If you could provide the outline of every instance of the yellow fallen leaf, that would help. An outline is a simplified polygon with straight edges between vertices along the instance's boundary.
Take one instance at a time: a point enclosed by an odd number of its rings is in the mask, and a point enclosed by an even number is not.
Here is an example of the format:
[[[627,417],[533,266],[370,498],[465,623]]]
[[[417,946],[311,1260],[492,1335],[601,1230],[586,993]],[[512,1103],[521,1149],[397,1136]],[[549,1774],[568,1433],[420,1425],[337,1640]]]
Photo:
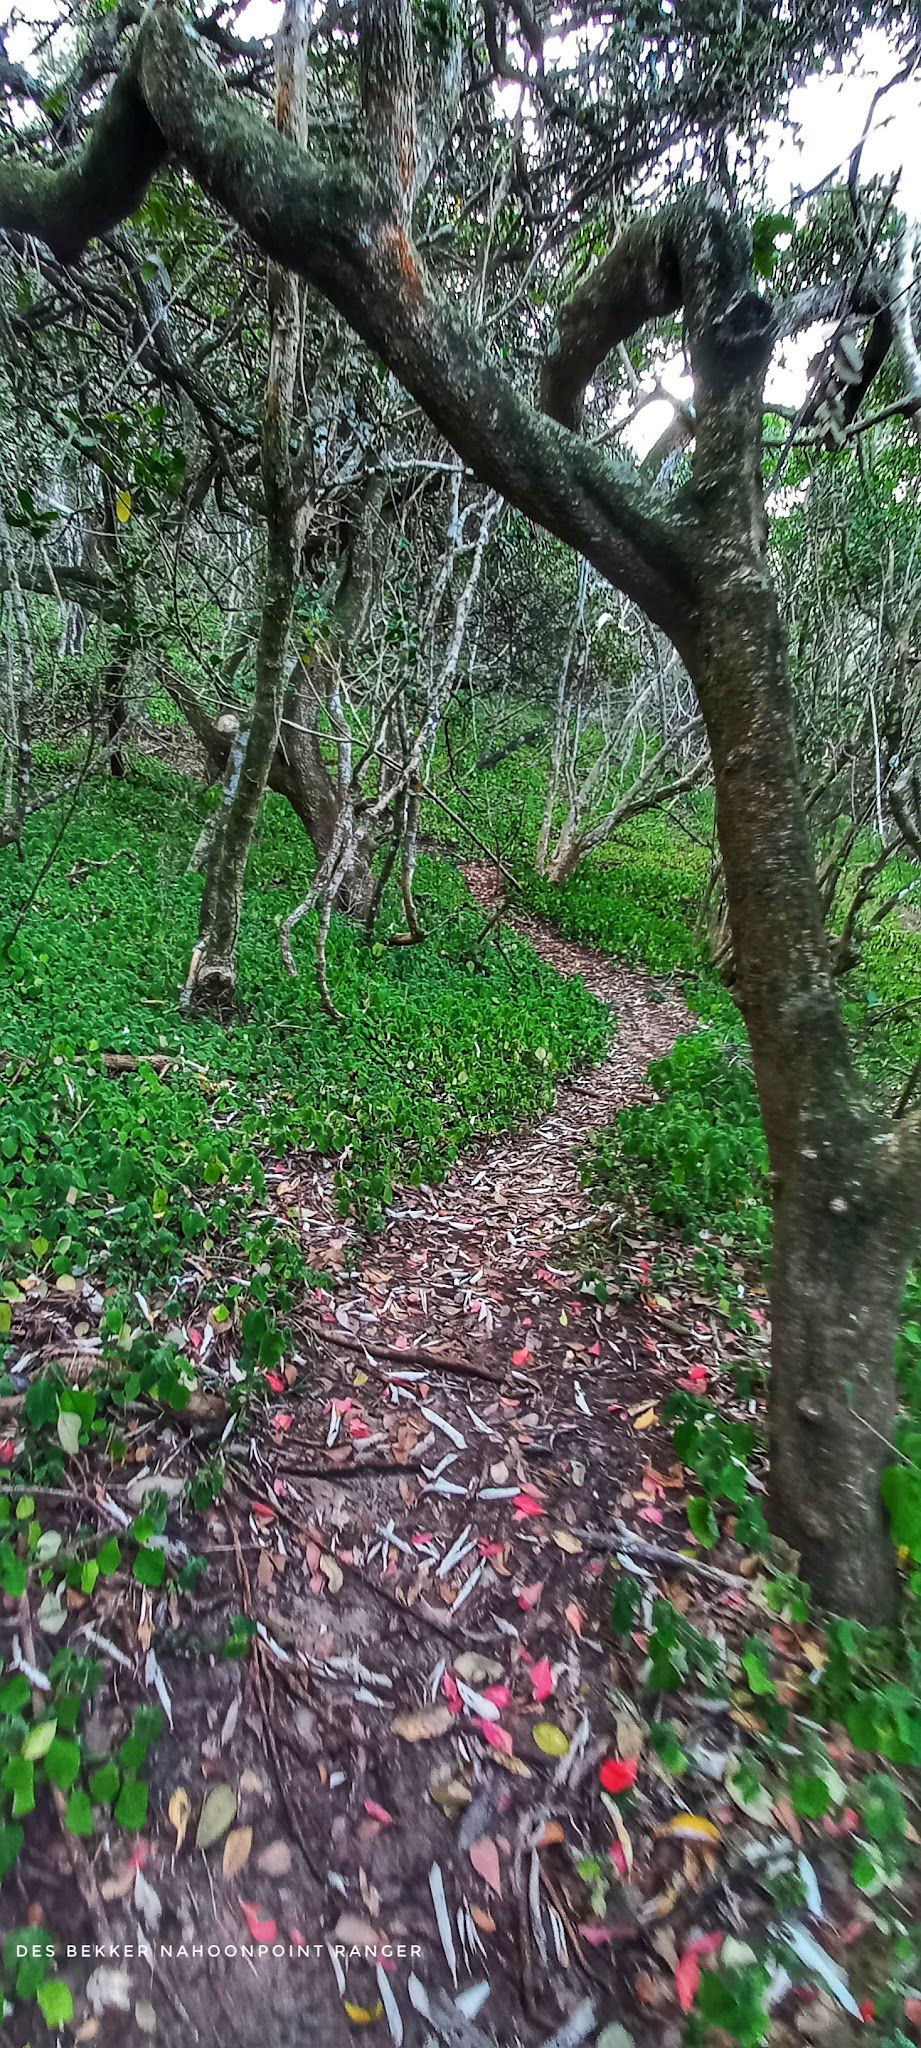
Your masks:
[[[718,1843],[722,1841],[721,1831],[715,1824],[704,1816],[688,1812],[680,1812],[654,1830],[654,1838],[664,1837],[684,1841],[714,1842]]]
[[[532,1732],[535,1744],[542,1753],[552,1757],[561,1758],[567,1755],[570,1747],[569,1739],[561,1728],[549,1722],[536,1723]]]
[[[574,1555],[581,1553],[583,1549],[583,1545],[580,1539],[566,1529],[559,1528],[552,1532],[552,1540],[565,1554]]]
[[[377,2001],[374,2007],[368,2008],[355,2004],[347,2000],[343,2001],[345,2013],[353,2024],[360,2025],[373,2024],[383,2016],[383,2006],[381,2001]]]
[[[249,1826],[234,1829],[228,1834],[225,1842],[222,1860],[222,1874],[225,1879],[230,1879],[246,1866],[252,1845],[252,1830]]]
[[[319,1570],[326,1579],[330,1592],[334,1594],[341,1590],[343,1582],[343,1575],[341,1567],[335,1558],[330,1554],[322,1554],[319,1561]]]
[[[114,503],[115,514],[119,523],[127,523],[131,516],[132,504],[132,496],[130,490],[122,489],[117,493]]]
[[[654,1425],[657,1420],[657,1408],[653,1405],[644,1409],[634,1420],[634,1429],[638,1431],[644,1430]]]
[[[177,1851],[182,1848],[192,1811],[190,1797],[184,1789],[178,1787],[171,1796],[168,1807],[168,1818],[176,1834],[176,1845]]]

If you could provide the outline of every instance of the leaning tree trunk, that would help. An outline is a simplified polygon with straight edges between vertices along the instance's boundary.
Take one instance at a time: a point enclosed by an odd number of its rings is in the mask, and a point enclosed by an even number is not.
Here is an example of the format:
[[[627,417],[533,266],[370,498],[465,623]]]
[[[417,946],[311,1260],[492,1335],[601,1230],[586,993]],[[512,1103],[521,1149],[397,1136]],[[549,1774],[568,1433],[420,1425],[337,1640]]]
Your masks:
[[[854,1072],[828,950],[793,733],[783,634],[767,567],[751,523],[728,519],[724,495],[720,546],[709,552],[693,669],[712,749],[720,842],[735,963],[735,989],[747,1026],[772,1167],[775,1233],[771,1286],[773,1335],[770,1392],[770,1503],[773,1526],[800,1555],[803,1573],[824,1605],[877,1625],[892,1618],[896,1599],[895,1561],[881,1496],[882,1472],[891,1461],[897,1398],[893,1354],[900,1298],[918,1215],[918,1188],[908,1133],[872,1109]]]
[[[292,476],[290,441],[299,334],[299,289],[293,274],[271,262],[268,267],[269,357],[262,437],[262,473],[267,515],[267,556],[256,660],[254,701],[249,725],[236,734],[216,831],[210,848],[200,911],[199,932],[182,998],[183,1004],[224,1016],[231,1011],[236,998],[237,951],[246,869],[280,732],[287,677],[289,638],[299,570],[301,518]],[[276,121],[281,131],[302,141],[307,37],[302,0],[287,0],[276,47],[277,67]]]

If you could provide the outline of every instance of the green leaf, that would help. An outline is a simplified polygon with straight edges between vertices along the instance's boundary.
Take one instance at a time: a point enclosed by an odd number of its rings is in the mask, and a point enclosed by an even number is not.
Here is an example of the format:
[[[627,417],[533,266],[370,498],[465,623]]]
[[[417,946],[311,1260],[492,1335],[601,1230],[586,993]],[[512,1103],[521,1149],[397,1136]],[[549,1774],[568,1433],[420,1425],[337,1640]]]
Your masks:
[[[14,1819],[28,1815],[35,1808],[34,1769],[32,1762],[21,1756],[8,1758],[2,1774],[3,1788],[12,1795],[12,1815]]]
[[[98,1552],[96,1561],[100,1572],[104,1575],[110,1575],[117,1571],[121,1563],[121,1550],[117,1537],[111,1536]]]
[[[138,1551],[134,1561],[133,1574],[138,1583],[149,1588],[158,1588],[163,1584],[166,1572],[166,1555],[162,1549],[151,1547],[143,1547]]]
[[[755,1697],[770,1697],[775,1695],[776,1688],[769,1669],[770,1655],[769,1647],[761,1638],[753,1637],[749,1641],[741,1656],[740,1661],[748,1682],[749,1689]]]
[[[102,1805],[110,1805],[115,1798],[119,1787],[121,1775],[117,1765],[111,1760],[102,1764],[90,1777],[90,1790],[93,1800]]]
[[[35,1724],[29,1731],[22,1745],[22,1756],[31,1761],[39,1760],[47,1755],[54,1741],[57,1723],[53,1718]]]
[[[78,1414],[59,1409],[57,1420],[57,1436],[63,1450],[69,1455],[75,1455],[79,1446],[81,1422]]]
[[[901,1465],[887,1468],[883,1474],[881,1491],[884,1503],[889,1512],[893,1539],[897,1546],[906,1549],[915,1562],[921,1562],[921,1470],[913,1466]]]
[[[611,1624],[614,1631],[620,1637],[628,1636],[633,1631],[642,1600],[641,1590],[637,1581],[629,1573],[621,1572],[615,1584],[611,1599]]]
[[[24,1672],[15,1672],[0,1688],[0,1714],[12,1714],[20,1712],[22,1708],[28,1705],[30,1700],[30,1686],[29,1681]]]
[[[883,1773],[874,1773],[864,1782],[859,1795],[860,1811],[866,1831],[874,1842],[881,1844],[898,1842],[904,1839],[907,1827],[907,1817],[901,1793],[893,1780]]]
[[[709,1550],[719,1541],[719,1527],[711,1502],[702,1496],[693,1496],[687,1500],[687,1515],[690,1528],[698,1543]]]
[[[0,1883],[13,1867],[21,1852],[25,1838],[23,1828],[7,1822],[0,1822]]]
[[[203,1849],[210,1847],[225,1834],[235,1818],[237,1810],[237,1794],[229,1784],[219,1784],[210,1788],[203,1803],[196,1832],[196,1847]]]
[[[90,1799],[85,1789],[79,1788],[72,1792],[68,1802],[65,1817],[66,1825],[70,1831],[79,1836],[91,1836],[93,1829],[93,1811]]]
[[[50,1780],[62,1790],[68,1791],[76,1780],[80,1767],[81,1753],[79,1743],[75,1740],[58,1736],[48,1751],[45,1761],[45,1769]]]
[[[73,2017],[74,2010],[72,1993],[68,1984],[62,1979],[46,1979],[38,1988],[38,2001],[47,2024],[51,2027],[59,2027],[68,2023]]]
[[[123,1782],[115,1807],[115,1819],[122,1826],[129,1830],[138,1831],[144,1826],[148,1812],[149,1789],[145,1781],[135,1778],[128,1778]]]
[[[813,1771],[803,1768],[793,1768],[789,1776],[789,1788],[791,1801],[796,1814],[804,1818],[817,1819],[825,1815],[832,1805],[830,1788],[824,1777]]]

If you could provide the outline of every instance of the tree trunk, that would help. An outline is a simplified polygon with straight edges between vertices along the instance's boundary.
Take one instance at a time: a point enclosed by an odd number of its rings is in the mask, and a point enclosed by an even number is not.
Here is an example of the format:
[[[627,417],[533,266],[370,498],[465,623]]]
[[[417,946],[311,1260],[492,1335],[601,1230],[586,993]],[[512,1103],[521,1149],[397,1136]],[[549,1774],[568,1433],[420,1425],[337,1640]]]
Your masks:
[[[897,1574],[880,1493],[882,1472],[891,1461],[896,1398],[893,1346],[918,1197],[908,1130],[888,1123],[869,1106],[854,1071],[828,950],[793,733],[783,634],[767,567],[748,526],[727,542],[728,520],[718,558],[707,565],[692,668],[708,730],[716,785],[717,819],[735,961],[735,990],[749,1033],[774,1182],[775,1248],[772,1276],[770,1519],[801,1557],[803,1573],[825,1606],[879,1626],[894,1618]]]
[[[199,934],[182,999],[183,1004],[226,1017],[236,998],[237,950],[247,863],[280,733],[287,678],[289,637],[299,570],[301,519],[292,477],[290,440],[300,321],[298,283],[291,273],[272,263],[268,266],[269,356],[262,438],[262,471],[267,513],[267,557],[257,652],[254,701],[249,726],[235,735],[218,824],[210,848],[200,913]],[[276,46],[276,122],[281,131],[302,141],[307,34],[302,0],[287,0]]]
[[[897,1399],[893,1354],[911,1238],[911,1198],[906,1176],[892,1167],[892,1147],[882,1126],[865,1110],[844,1106],[820,1121],[815,1144],[800,1144],[799,1157],[777,1193],[772,1280],[772,1364],[769,1395],[772,1517],[775,1530],[801,1554],[803,1573],[822,1605],[877,1625],[893,1616],[895,1596],[894,1553],[881,1496],[882,1471],[892,1462]]]

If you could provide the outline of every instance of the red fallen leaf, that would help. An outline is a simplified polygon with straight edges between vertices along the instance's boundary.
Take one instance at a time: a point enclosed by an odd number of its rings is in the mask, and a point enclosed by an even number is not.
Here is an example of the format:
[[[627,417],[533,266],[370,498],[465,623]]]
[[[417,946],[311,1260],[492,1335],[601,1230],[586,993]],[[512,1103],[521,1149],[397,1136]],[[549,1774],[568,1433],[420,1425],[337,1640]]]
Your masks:
[[[664,1520],[664,1512],[657,1507],[649,1505],[639,1510],[638,1518],[657,1526],[663,1525]]]
[[[272,1426],[274,1430],[286,1431],[292,1427],[294,1418],[293,1413],[284,1413],[273,1416],[272,1421]]]
[[[603,1789],[610,1794],[618,1794],[629,1789],[635,1784],[638,1770],[638,1760],[634,1758],[624,1759],[608,1758],[601,1765],[599,1771],[599,1781]]]
[[[202,1342],[202,1334],[200,1330],[191,1328],[187,1332],[189,1342],[194,1349],[198,1349]]]
[[[499,1853],[495,1843],[490,1836],[483,1836],[474,1841],[470,1846],[468,1852],[470,1863],[490,1891],[499,1897],[502,1893],[501,1872]]]
[[[541,1704],[552,1695],[555,1683],[551,1666],[545,1655],[533,1666],[530,1675],[534,1697]]]
[[[915,2028],[921,2027],[921,1998],[907,1998],[904,2005],[904,2018]]]
[[[442,1689],[451,1712],[455,1714],[461,1713],[463,1709],[463,1702],[456,1679],[451,1671],[445,1671],[442,1678]]]
[[[833,1820],[829,1815],[823,1818],[823,1832],[829,1837],[835,1839],[854,1833],[860,1824],[859,1816],[852,1808],[845,1808],[838,1820]]]
[[[861,2002],[859,2008],[860,2018],[865,2022],[870,2022],[875,2018],[876,2014],[875,2004],[872,1998],[868,1997]]]
[[[246,1921],[252,1939],[260,1943],[273,1943],[277,1936],[277,1924],[275,1920],[265,1916],[262,1906],[240,1900],[240,1909]]]
[[[0,1464],[9,1464],[13,1459],[15,1452],[15,1441],[11,1438],[0,1442]]]
[[[266,1382],[272,1391],[276,1393],[281,1393],[286,1391],[286,1383],[283,1376],[276,1371],[268,1370],[263,1374]]]
[[[521,1609],[526,1612],[534,1610],[538,1606],[543,1589],[544,1582],[540,1581],[521,1589],[518,1594],[518,1603]]]
[[[602,1348],[600,1340],[596,1340],[593,1344],[588,1347],[590,1356],[597,1357],[601,1355]]]
[[[625,1879],[628,1874],[627,1858],[623,1847],[619,1841],[609,1845],[609,1857],[620,1878]]]
[[[497,1723],[488,1721],[480,1717],[474,1717],[473,1724],[491,1747],[507,1755],[514,1754],[512,1737],[508,1730],[504,1729]]]
[[[489,1685],[484,1689],[483,1696],[503,1712],[510,1705],[512,1696],[508,1686],[500,1681]]]
[[[486,1539],[480,1539],[478,1543],[478,1549],[483,1558],[494,1559],[501,1557],[506,1546],[498,1541]]]
[[[522,1520],[528,1517],[541,1516],[547,1512],[545,1507],[530,1495],[521,1491],[513,1500],[513,1507],[516,1520]]]
[[[150,1856],[150,1845],[146,1839],[141,1838],[135,1844],[126,1862],[126,1868],[134,1871],[143,1870]]]
[[[370,1437],[371,1431],[361,1418],[357,1416],[351,1416],[348,1421],[348,1434],[354,1440],[363,1440]]]
[[[291,1942],[300,1947],[306,1947],[307,1943],[307,1938],[303,1931],[293,1925],[288,1930]]]
[[[342,1416],[347,1415],[354,1405],[352,1397],[333,1397],[329,1405],[330,1409]]]
[[[251,1513],[263,1521],[273,1521],[276,1517],[276,1511],[266,1503],[258,1502],[251,1503]]]
[[[379,1803],[369,1798],[364,1801],[364,1809],[371,1819],[378,1821],[383,1826],[389,1826],[393,1824],[393,1816]]]
[[[517,1367],[527,1367],[532,1361],[533,1355],[530,1349],[526,1346],[519,1348],[511,1354],[511,1363]]]
[[[719,1952],[724,1938],[721,1932],[691,1939],[680,1959],[675,1972],[676,1993],[681,2011],[690,2012],[694,2004],[701,1975],[701,1957]]]
[[[615,1928],[604,1925],[581,1924],[577,1930],[581,1939],[590,1946],[597,1947],[605,1945],[613,1940],[615,1936]]]

